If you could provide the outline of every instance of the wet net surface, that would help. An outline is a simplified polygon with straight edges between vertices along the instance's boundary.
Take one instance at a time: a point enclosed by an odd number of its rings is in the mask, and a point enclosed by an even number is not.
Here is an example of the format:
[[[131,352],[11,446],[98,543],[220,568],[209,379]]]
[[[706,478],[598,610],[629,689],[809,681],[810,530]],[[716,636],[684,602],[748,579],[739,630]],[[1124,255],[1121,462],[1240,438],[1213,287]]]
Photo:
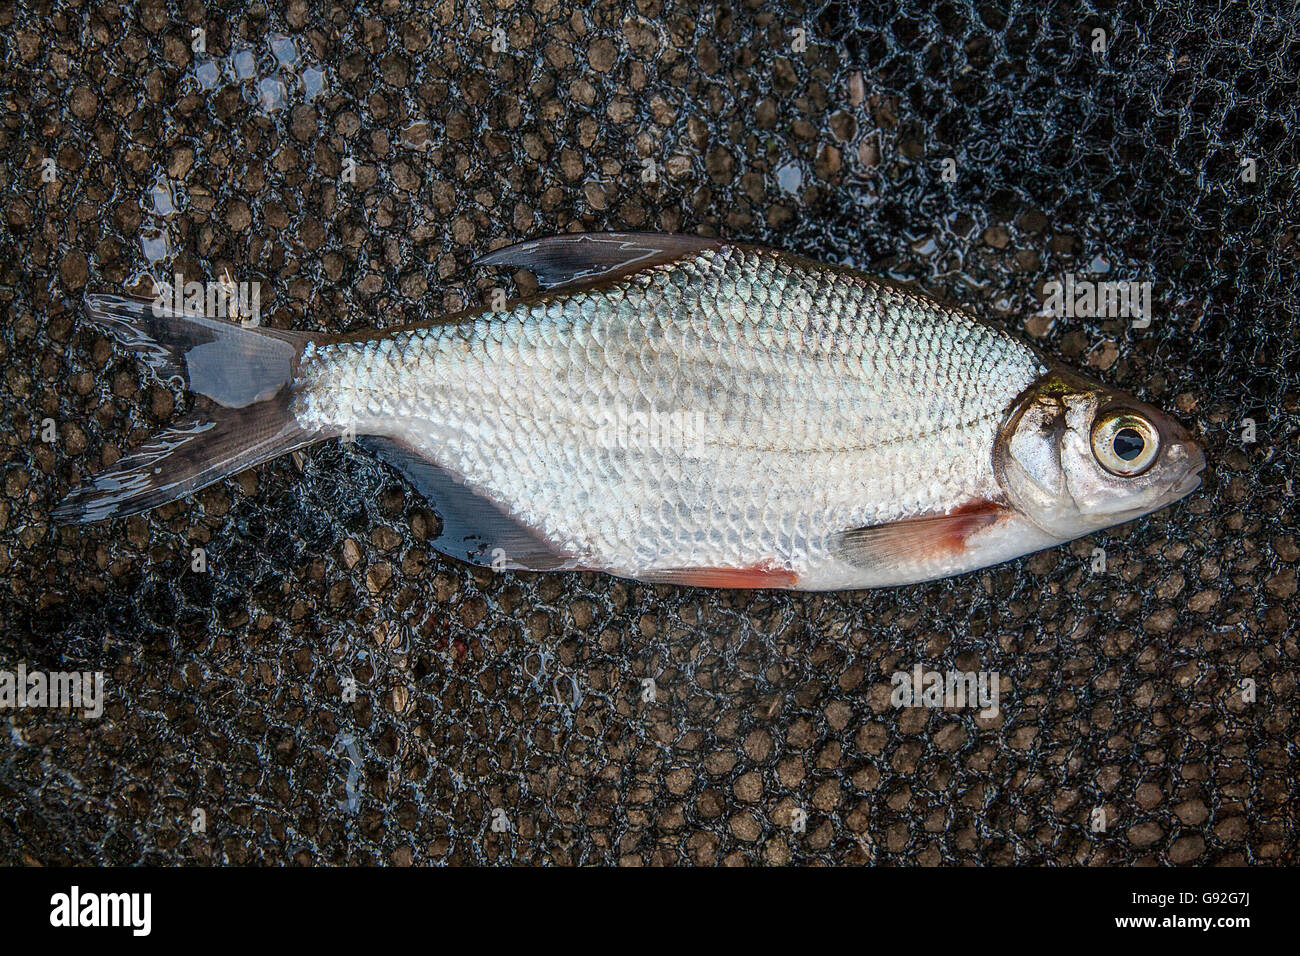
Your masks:
[[[104,671],[108,698],[101,719],[31,708],[0,711],[0,860],[7,862],[1195,863],[1296,862],[1296,511],[1290,481],[1297,458],[1297,25],[1286,4],[1020,5],[1012,12],[964,3],[705,8],[654,2],[573,6],[544,0],[526,9],[480,4],[119,5],[0,5],[0,147],[6,174],[0,190],[0,668]],[[47,514],[69,487],[157,429],[186,402],[77,321],[81,294],[147,288],[147,275],[260,281],[266,324],[332,332],[417,320],[484,299],[502,279],[467,267],[493,243],[577,228],[709,231],[910,279],[1176,415],[1206,438],[1210,465],[1202,491],[1156,516],[981,573],[897,590],[821,595],[719,592],[640,585],[596,575],[498,575],[449,562],[427,546],[437,520],[393,472],[336,443],[262,467],[147,515],[75,529],[51,527]],[[1066,273],[1153,282],[1153,320],[1036,317],[1045,283]],[[890,706],[891,676],[914,667],[999,672],[1001,714]]]

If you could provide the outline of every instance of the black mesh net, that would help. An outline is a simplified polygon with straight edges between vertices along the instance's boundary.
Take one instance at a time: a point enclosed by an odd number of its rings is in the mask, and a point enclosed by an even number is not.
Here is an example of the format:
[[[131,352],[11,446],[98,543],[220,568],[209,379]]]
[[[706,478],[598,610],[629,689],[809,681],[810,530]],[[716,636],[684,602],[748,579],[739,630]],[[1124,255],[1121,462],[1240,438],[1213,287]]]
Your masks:
[[[305,4],[273,10],[197,3],[0,5],[0,149],[5,167],[0,222],[0,666],[105,672],[105,716],[8,709],[0,763],[0,860],[54,862],[1134,863],[1296,862],[1296,512],[1290,480],[1297,457],[1297,25],[1286,4],[1040,5],[903,4],[709,7],[658,3]],[[332,443],[263,467],[145,516],[79,528],[53,528],[47,513],[74,482],[155,430],[186,403],[77,321],[81,293],[149,288],[148,276],[260,280],[267,324],[332,332],[415,320],[482,300],[503,279],[467,268],[492,243],[576,228],[711,231],[913,280],[1194,424],[1209,444],[1203,490],[1159,515],[997,568],[921,587],[825,595],[707,591],[642,585],[591,574],[499,575],[449,562],[427,546],[437,519],[399,478],[355,449]],[[1044,284],[1067,273],[1153,282],[1153,321],[1038,317]],[[999,672],[1001,715],[890,706],[891,674],[915,666]]]

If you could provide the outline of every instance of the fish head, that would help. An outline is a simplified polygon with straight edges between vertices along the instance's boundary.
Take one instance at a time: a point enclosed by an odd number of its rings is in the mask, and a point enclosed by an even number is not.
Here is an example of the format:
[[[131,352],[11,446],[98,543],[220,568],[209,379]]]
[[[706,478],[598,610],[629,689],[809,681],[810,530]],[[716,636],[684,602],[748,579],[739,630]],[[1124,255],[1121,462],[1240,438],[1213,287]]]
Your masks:
[[[1056,369],[1044,375],[1014,403],[995,441],[994,469],[999,485],[1014,508],[1049,534],[1067,540],[1140,517],[1177,501],[1197,488],[1205,461],[1202,447],[1180,424],[1151,405],[1067,370]]]

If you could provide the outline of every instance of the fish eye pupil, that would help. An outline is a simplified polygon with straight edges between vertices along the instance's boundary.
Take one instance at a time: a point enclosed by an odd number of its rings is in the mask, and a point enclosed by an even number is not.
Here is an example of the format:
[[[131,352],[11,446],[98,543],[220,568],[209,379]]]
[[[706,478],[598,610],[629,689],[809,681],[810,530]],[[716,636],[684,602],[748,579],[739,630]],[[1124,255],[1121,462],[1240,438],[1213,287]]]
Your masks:
[[[1145,446],[1145,440],[1137,431],[1131,428],[1122,428],[1115,434],[1112,444],[1114,452],[1119,459],[1127,462],[1136,459],[1142,452]]]

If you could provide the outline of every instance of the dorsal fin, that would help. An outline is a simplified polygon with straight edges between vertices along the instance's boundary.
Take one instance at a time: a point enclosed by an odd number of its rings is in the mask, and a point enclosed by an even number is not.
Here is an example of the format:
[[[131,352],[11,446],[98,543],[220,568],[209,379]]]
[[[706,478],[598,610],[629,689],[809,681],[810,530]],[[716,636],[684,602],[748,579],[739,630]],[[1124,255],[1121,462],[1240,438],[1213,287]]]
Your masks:
[[[435,508],[442,520],[442,533],[430,545],[442,553],[462,561],[499,570],[559,570],[576,567],[576,562],[560,552],[536,532],[520,523],[410,446],[392,439],[376,436],[357,436],[357,445],[397,469]]]
[[[719,239],[687,235],[643,232],[608,232],[604,233],[568,233],[513,244],[476,259],[472,265],[522,268],[534,273],[543,290],[569,289],[604,280],[616,280],[653,266],[670,262],[709,249],[719,249],[728,244]]]

